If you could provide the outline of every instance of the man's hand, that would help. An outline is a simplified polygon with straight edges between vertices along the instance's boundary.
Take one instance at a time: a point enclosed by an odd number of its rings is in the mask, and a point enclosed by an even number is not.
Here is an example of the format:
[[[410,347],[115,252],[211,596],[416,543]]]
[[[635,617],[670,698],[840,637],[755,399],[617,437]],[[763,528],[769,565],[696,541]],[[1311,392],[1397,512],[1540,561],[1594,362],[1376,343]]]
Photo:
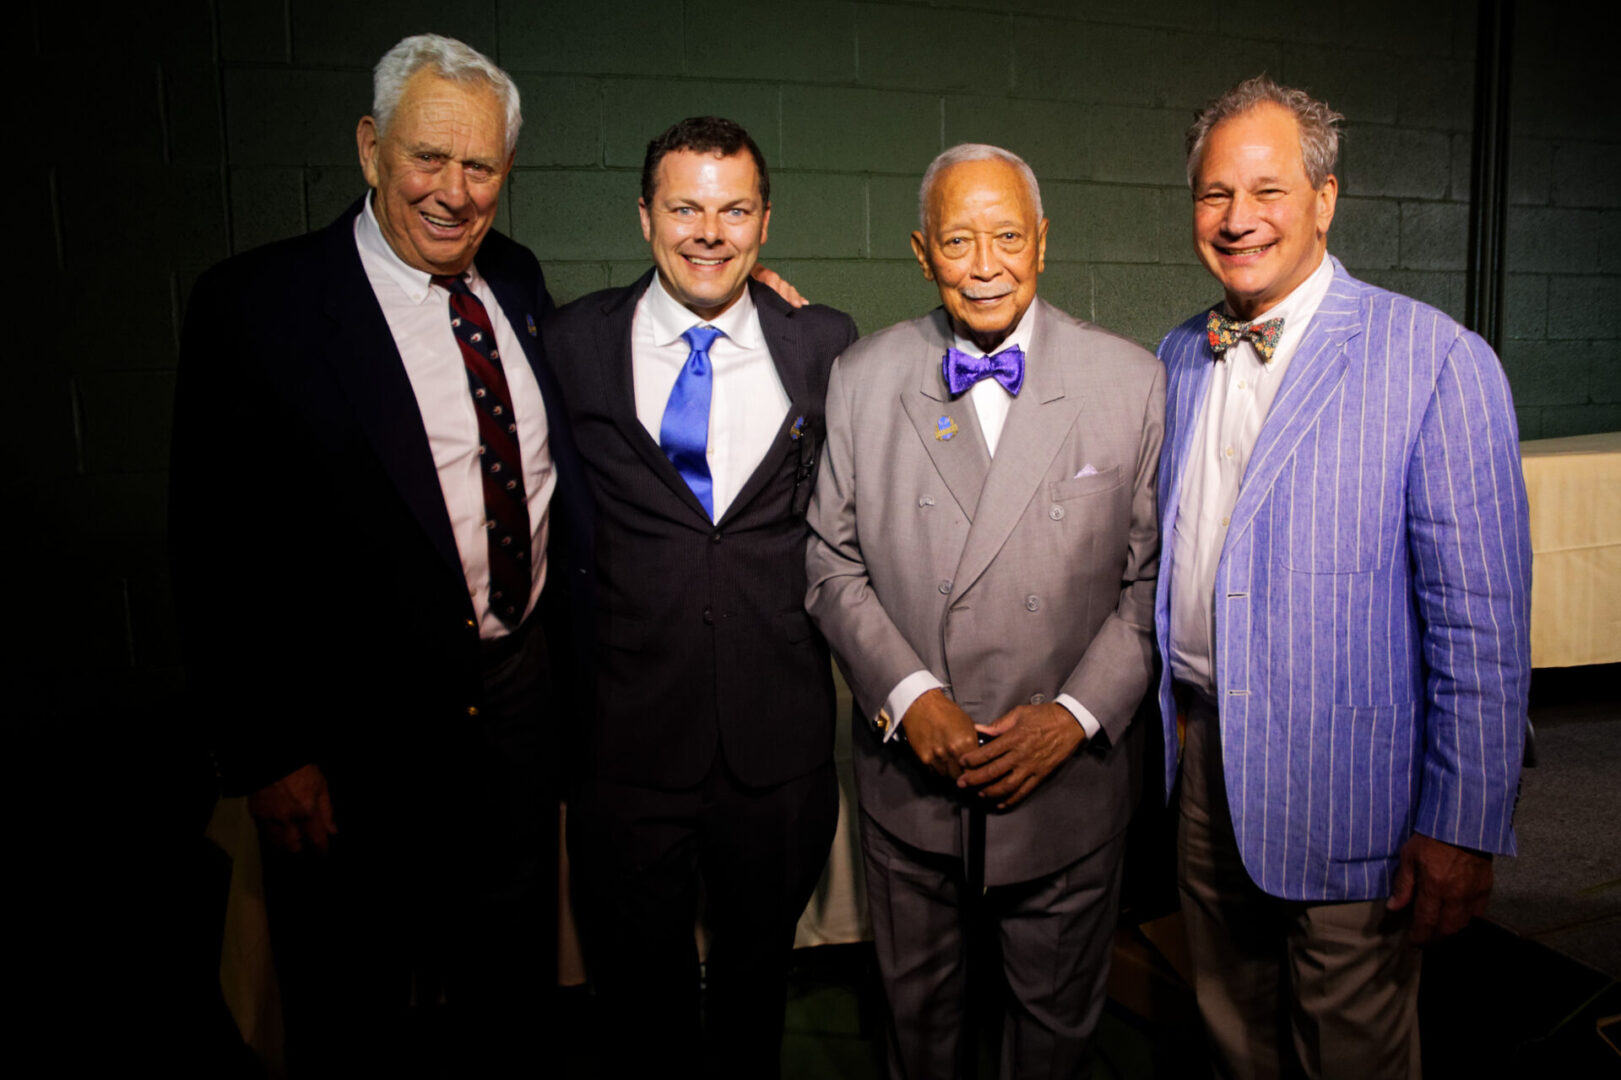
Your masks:
[[[810,302],[802,296],[795,287],[784,279],[777,273],[761,264],[756,264],[750,275],[758,282],[774,291],[792,306],[797,308],[805,306]]]
[[[328,838],[336,832],[325,775],[315,764],[307,764],[290,774],[252,793],[248,798],[248,809],[273,847],[291,854],[299,853],[306,842],[323,854],[328,850]]]
[[[997,809],[1010,808],[1023,800],[1085,741],[1085,732],[1072,714],[1059,703],[1017,706],[992,724],[977,726],[979,732],[992,737],[990,742],[971,751],[962,758],[963,773],[958,781],[960,787],[977,787],[982,798],[997,799]]]
[[[949,779],[955,779],[962,773],[962,757],[977,746],[978,740],[973,720],[937,687],[919,696],[907,710],[902,720],[902,731],[907,742],[922,763],[938,774]]]
[[[1416,833],[1403,845],[1388,910],[1399,910],[1412,903],[1413,913],[1409,939],[1413,945],[1422,945],[1435,938],[1445,937],[1463,929],[1473,917],[1485,911],[1492,885],[1492,861],[1488,856]]]

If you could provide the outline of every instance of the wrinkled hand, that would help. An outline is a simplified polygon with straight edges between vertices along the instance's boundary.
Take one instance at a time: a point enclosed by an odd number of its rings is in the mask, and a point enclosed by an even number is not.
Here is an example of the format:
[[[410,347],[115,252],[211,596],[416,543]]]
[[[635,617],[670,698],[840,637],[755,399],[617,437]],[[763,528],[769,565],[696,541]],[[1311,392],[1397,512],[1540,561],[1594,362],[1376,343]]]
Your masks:
[[[902,731],[908,744],[923,764],[941,776],[954,780],[962,773],[962,757],[977,746],[978,740],[973,719],[936,687],[919,696],[907,710],[902,720]]]
[[[1412,902],[1413,914],[1409,937],[1410,944],[1419,945],[1456,933],[1464,928],[1473,917],[1484,913],[1491,890],[1493,877],[1492,862],[1488,856],[1416,833],[1403,845],[1388,910],[1400,910]]]
[[[290,774],[252,793],[248,798],[248,809],[260,826],[263,835],[273,847],[291,854],[299,854],[306,842],[323,854],[328,850],[328,838],[336,832],[327,783],[321,770],[315,764],[307,764]]]
[[[760,264],[756,264],[750,275],[758,282],[774,291],[793,307],[804,307],[810,302],[801,295],[795,287],[774,271]]]
[[[991,737],[991,741],[965,755],[961,761],[965,771],[958,781],[959,787],[976,787],[981,798],[996,799],[998,810],[1016,806],[1041,784],[1053,770],[1070,757],[1085,740],[1085,732],[1072,714],[1060,704],[1047,704],[1018,706],[990,725],[977,725],[977,731]]]

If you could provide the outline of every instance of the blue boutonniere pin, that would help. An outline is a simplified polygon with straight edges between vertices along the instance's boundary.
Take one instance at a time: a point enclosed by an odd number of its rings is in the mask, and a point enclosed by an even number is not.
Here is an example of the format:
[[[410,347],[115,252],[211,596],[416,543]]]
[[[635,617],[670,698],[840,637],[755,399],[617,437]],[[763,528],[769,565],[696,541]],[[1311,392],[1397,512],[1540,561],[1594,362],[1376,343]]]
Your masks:
[[[937,423],[936,439],[942,441],[949,441],[958,431],[956,423],[948,416],[941,416]]]
[[[537,336],[538,333],[535,321],[532,314],[526,314],[527,329],[531,336]]]
[[[790,430],[789,434],[790,440],[797,440],[802,437],[805,420],[804,416],[800,415],[795,420]]]

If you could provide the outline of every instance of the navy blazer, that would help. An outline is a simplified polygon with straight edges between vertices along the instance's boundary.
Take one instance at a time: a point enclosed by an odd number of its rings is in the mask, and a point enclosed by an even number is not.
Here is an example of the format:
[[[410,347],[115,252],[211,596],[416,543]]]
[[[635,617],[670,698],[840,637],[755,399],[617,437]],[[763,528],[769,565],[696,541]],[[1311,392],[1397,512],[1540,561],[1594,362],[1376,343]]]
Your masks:
[[[409,789],[411,772],[442,748],[469,739],[468,713],[482,701],[479,648],[474,614],[419,408],[388,326],[363,270],[353,235],[359,200],[326,229],[247,252],[217,265],[197,280],[184,322],[171,470],[171,548],[192,702],[209,727],[227,791],[250,791],[311,762]],[[539,610],[560,670],[579,669],[567,650],[580,641],[589,606],[589,502],[559,391],[541,347],[537,326],[553,306],[538,263],[528,250],[492,230],[475,259],[522,343],[545,400],[557,483],[551,503],[548,579]]]

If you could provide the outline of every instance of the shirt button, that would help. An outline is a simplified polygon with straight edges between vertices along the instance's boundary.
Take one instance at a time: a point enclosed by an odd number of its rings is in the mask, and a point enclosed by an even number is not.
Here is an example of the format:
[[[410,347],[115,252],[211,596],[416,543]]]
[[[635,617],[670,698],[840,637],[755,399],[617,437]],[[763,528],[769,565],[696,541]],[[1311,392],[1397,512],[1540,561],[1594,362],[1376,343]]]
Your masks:
[[[1225,528],[1229,525],[1230,520],[1230,516],[1223,516],[1221,520],[1221,526]]]
[[[938,590],[942,595],[951,593],[953,583],[949,580],[942,580],[938,586]]]
[[[1035,612],[1040,608],[1040,598],[1033,594],[1026,597],[1025,602],[1025,606],[1028,611]]]
[[[1065,515],[1065,511],[1063,507],[1055,505],[1050,508],[1049,513],[1050,519],[1057,521],[1062,520]]]
[[[1232,446],[1228,446],[1224,451],[1225,456],[1230,458],[1234,456],[1235,450]]]
[[[1246,388],[1247,384],[1245,380],[1240,380],[1237,384],[1237,388],[1241,390]]]

